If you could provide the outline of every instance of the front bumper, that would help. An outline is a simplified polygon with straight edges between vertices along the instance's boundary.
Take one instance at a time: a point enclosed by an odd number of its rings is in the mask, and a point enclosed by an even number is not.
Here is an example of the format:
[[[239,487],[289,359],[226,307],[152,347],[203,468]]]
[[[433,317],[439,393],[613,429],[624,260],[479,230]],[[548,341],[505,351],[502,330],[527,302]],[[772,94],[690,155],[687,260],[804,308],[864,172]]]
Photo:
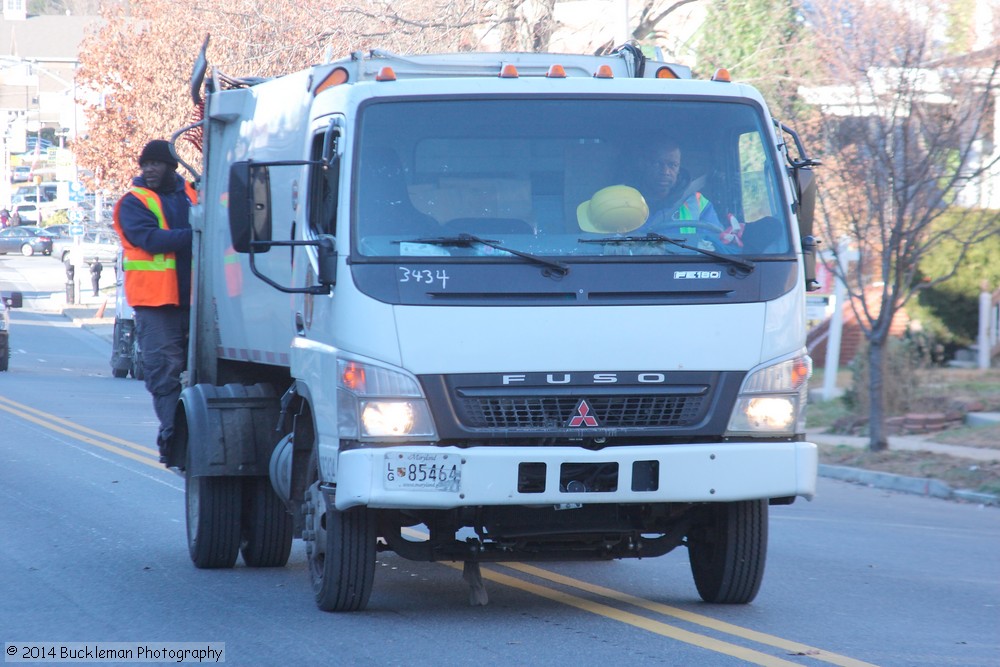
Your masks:
[[[709,444],[608,447],[597,451],[571,447],[474,447],[468,448],[413,446],[355,449],[339,453],[335,506],[341,510],[357,506],[400,509],[446,509],[469,506],[596,504],[688,502],[716,502],[800,496],[811,500],[815,493],[818,457],[816,445],[806,442],[744,442]],[[429,453],[448,454],[450,461],[459,460],[461,480],[450,488],[410,490],[392,489],[384,480],[387,458]],[[617,481],[613,490],[573,492],[560,483],[564,464],[571,466],[617,464]],[[518,486],[525,466],[544,471],[544,483],[526,492]],[[656,484],[633,484],[633,470],[655,470]],[[633,490],[636,486],[653,490]]]

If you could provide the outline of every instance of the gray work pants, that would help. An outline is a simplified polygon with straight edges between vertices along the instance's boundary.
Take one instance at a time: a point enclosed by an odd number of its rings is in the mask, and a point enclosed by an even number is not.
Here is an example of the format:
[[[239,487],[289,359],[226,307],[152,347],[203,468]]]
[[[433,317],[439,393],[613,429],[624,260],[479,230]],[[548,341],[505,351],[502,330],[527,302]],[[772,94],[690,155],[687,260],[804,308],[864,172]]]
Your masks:
[[[136,331],[142,358],[145,387],[152,396],[154,409],[160,423],[157,440],[162,454],[173,433],[176,407],[182,388],[179,376],[186,366],[190,309],[170,306],[155,307],[135,307]]]

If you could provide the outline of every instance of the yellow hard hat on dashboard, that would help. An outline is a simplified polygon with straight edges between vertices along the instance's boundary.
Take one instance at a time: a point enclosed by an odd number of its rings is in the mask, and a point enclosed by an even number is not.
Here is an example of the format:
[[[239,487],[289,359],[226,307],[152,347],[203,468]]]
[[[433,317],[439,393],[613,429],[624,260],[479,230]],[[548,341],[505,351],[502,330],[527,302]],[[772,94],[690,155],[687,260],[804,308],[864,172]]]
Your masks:
[[[583,231],[599,233],[625,233],[638,228],[645,222],[649,214],[648,206],[640,192],[635,188],[624,185],[613,185],[597,191],[591,199],[580,204],[577,209],[578,224]]]

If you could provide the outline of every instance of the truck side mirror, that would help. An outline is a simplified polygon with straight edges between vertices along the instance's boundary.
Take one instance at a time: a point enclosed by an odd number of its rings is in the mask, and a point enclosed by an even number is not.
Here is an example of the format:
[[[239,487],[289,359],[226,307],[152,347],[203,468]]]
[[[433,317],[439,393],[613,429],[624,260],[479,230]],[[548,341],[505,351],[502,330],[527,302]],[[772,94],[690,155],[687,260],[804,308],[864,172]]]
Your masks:
[[[813,231],[817,191],[817,186],[815,175],[810,166],[802,166],[794,168],[794,181],[797,189],[798,201],[798,209],[797,214],[801,239],[812,235]]]
[[[822,286],[817,279],[816,268],[816,260],[817,248],[821,241],[810,235],[802,238],[803,263],[806,291],[816,291]]]
[[[321,285],[333,287],[336,283],[336,242],[335,237],[328,235],[319,235],[318,240],[318,281]]]
[[[233,246],[236,251],[242,253],[252,252],[257,253],[267,252],[271,247],[265,243],[272,240],[269,176],[269,169],[265,166],[256,166],[249,162],[234,162],[230,167],[229,186],[229,222]]]

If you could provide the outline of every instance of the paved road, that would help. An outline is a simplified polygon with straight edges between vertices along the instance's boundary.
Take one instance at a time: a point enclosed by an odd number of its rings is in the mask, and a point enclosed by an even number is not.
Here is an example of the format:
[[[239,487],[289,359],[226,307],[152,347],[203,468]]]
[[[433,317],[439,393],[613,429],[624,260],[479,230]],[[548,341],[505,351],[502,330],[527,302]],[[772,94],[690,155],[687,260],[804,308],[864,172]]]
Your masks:
[[[684,550],[642,561],[489,565],[483,568],[491,603],[471,608],[460,571],[445,563],[413,563],[389,553],[381,554],[369,611],[357,614],[324,614],[313,607],[303,549],[297,542],[287,568],[208,571],[193,568],[186,553],[183,480],[158,465],[152,441],[156,421],[141,382],[110,377],[108,341],[56,314],[26,309],[14,313],[15,352],[10,373],[0,374],[0,631],[4,642],[223,642],[229,665],[450,665],[489,664],[770,665],[995,666],[1000,663],[1000,523],[997,509],[893,493],[822,479],[816,501],[772,508],[768,571],[758,600],[747,606],[706,605],[697,599]],[[0,282],[22,272],[0,256]]]

